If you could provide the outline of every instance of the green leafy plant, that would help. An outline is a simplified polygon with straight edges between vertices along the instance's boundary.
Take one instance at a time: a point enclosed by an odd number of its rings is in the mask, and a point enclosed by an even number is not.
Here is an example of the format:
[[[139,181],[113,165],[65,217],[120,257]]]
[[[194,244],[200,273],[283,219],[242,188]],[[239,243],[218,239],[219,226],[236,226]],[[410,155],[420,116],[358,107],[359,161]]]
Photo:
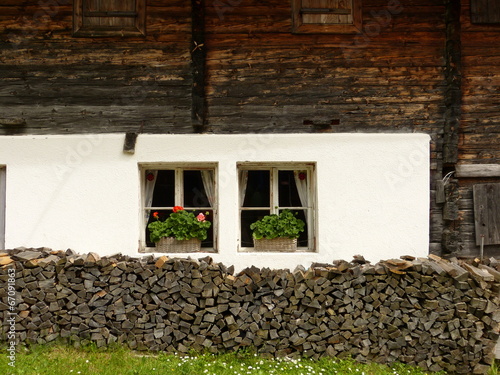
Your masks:
[[[188,240],[194,238],[196,238],[202,241],[207,238],[207,231],[210,227],[211,223],[205,219],[209,213],[200,213],[196,215],[192,212],[185,211],[183,207],[179,206],[174,206],[173,211],[165,221],[161,221],[158,212],[154,212],[153,215],[156,220],[147,225],[150,232],[150,240],[153,242],[159,242],[162,237],[173,237],[179,240]]]
[[[293,213],[290,210],[286,209],[279,214],[272,214],[264,216],[263,218],[251,224],[250,228],[253,232],[253,237],[256,239],[271,239],[279,237],[298,238],[300,233],[304,231],[305,224],[303,220],[297,218],[297,212]]]

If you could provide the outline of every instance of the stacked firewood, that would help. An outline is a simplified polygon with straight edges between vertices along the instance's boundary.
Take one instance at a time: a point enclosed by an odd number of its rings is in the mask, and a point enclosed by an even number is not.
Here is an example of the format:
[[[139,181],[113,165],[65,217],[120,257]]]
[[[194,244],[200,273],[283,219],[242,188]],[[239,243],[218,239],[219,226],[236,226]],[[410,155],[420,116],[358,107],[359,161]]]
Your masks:
[[[213,352],[230,351],[248,347],[254,348],[263,356],[302,356],[314,358],[325,356],[350,356],[361,362],[374,361],[382,363],[403,362],[434,371],[445,370],[458,373],[485,373],[493,362],[500,318],[500,266],[495,259],[479,262],[449,261],[437,257],[390,259],[373,265],[357,255],[351,262],[335,261],[330,264],[313,264],[309,269],[299,268],[294,271],[248,268],[235,275],[233,270],[206,258],[197,260],[150,256],[138,259],[120,255],[100,258],[96,253],[81,255],[71,252],[21,248],[0,253],[2,285],[8,276],[7,269],[15,269],[17,340],[27,344],[41,344],[61,340],[77,345],[95,344],[100,347],[119,342],[133,349],[187,353],[192,350]],[[13,310],[8,302],[7,289],[1,287],[0,313],[6,318]],[[6,341],[6,326],[0,339]]]

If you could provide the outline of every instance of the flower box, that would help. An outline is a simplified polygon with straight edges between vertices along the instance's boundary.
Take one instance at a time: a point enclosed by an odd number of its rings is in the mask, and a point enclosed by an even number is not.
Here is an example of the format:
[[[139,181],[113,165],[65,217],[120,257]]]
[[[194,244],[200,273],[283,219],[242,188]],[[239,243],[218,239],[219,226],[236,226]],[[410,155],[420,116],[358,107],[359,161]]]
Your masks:
[[[297,239],[291,238],[282,237],[278,237],[273,239],[264,239],[266,238],[258,239],[254,239],[254,250],[257,251],[263,252],[267,251],[272,252],[292,252],[297,250]]]
[[[166,253],[180,253],[199,252],[201,249],[201,240],[196,238],[192,238],[188,240],[178,240],[173,237],[162,237],[159,242],[156,243],[156,248],[157,252]]]

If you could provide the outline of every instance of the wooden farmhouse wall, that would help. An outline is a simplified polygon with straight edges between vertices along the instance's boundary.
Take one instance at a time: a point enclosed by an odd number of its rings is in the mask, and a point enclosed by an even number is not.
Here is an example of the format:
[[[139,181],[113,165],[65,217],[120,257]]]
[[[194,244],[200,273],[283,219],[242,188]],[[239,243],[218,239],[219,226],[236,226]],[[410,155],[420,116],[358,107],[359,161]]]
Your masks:
[[[497,164],[500,157],[498,137],[499,123],[500,48],[497,42],[500,32],[499,25],[477,26],[470,23],[469,0],[362,0],[362,33],[352,34],[322,33],[292,33],[292,7],[290,1],[225,0],[147,0],[145,36],[85,37],[73,35],[73,1],[54,0],[46,4],[33,0],[2,0],[0,6],[0,135],[139,132],[146,133],[257,133],[366,132],[389,133],[423,132],[431,136],[431,165],[430,250],[437,253],[475,255],[472,185],[480,181],[469,177],[457,179],[456,173],[443,185],[442,178],[460,164]]]
[[[474,5],[474,1],[463,1],[461,12],[461,87],[462,97],[460,115],[460,126],[457,130],[458,136],[456,173],[459,183],[459,217],[457,223],[457,228],[461,242],[461,254],[468,256],[477,256],[480,251],[479,235],[483,227],[498,236],[500,232],[500,224],[490,218],[484,221],[478,207],[474,210],[473,186],[489,184],[493,184],[493,191],[499,188],[500,180],[500,46],[498,42],[500,35],[500,23],[481,23],[483,24],[471,23],[471,9]],[[482,208],[493,211],[493,215],[500,216],[500,194],[491,194],[489,207]],[[500,256],[500,243],[498,239],[484,246],[484,254]],[[500,14],[497,3],[496,14]],[[476,205],[481,197],[476,197]]]

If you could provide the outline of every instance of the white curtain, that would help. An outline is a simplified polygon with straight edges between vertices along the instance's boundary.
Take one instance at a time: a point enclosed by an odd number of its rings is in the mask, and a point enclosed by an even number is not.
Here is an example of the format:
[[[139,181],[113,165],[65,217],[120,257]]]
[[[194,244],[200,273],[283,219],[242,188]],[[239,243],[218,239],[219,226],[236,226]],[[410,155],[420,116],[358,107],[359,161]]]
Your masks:
[[[303,171],[294,171],[294,176],[300,200],[303,207],[308,207],[308,177],[307,172]],[[305,178],[301,179],[301,175],[302,173]]]
[[[214,208],[215,200],[215,180],[214,171],[212,170],[201,170],[201,174],[202,180],[206,195],[208,199],[210,207]]]
[[[241,170],[239,174],[239,187],[240,207],[242,207],[243,206],[245,198],[247,186],[248,176],[248,170]]]
[[[146,170],[145,174],[146,178],[145,187],[145,192],[144,196],[145,196],[144,206],[147,207],[151,207],[153,199],[153,196],[155,185],[157,179],[158,171],[156,170]],[[146,209],[145,212],[145,220],[146,226],[149,219],[151,209]],[[152,174],[153,178],[148,178],[148,176],[151,176]]]

